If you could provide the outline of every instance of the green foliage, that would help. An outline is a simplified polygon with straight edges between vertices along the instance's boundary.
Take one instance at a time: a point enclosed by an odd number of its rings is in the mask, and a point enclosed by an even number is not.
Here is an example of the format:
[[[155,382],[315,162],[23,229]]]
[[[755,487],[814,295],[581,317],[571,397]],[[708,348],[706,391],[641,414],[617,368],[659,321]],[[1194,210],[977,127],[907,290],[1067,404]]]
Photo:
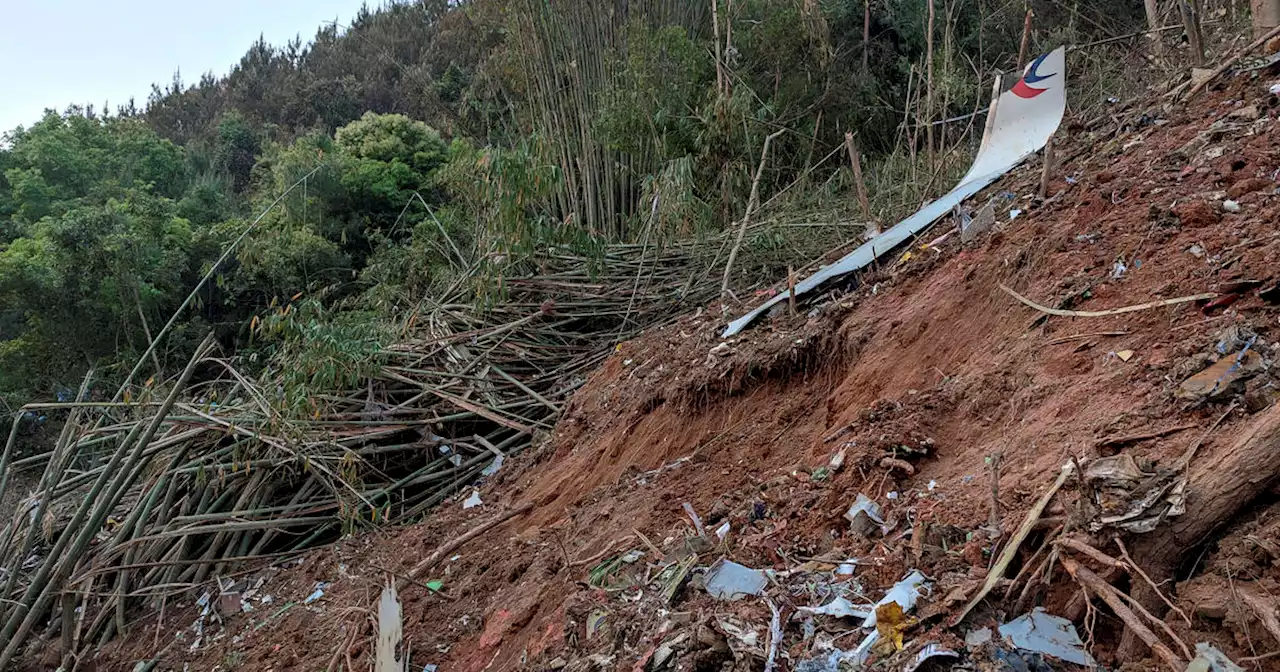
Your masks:
[[[190,254],[200,246],[189,222],[177,216],[173,202],[145,191],[129,190],[119,200],[112,198],[102,205],[81,204],[55,216],[44,217],[0,251],[0,304],[22,316],[22,326],[16,342],[10,341],[0,362],[0,386],[11,389],[29,386],[46,389],[100,358],[144,348],[147,339],[137,319],[138,313],[172,307],[185,293],[193,261]],[[14,371],[43,373],[36,380],[11,378]],[[56,363],[50,361],[58,351],[63,354]]]
[[[265,317],[255,321],[255,335],[262,340],[264,353],[283,382],[286,408],[307,416],[315,413],[318,407],[312,397],[316,390],[339,390],[352,388],[377,374],[382,360],[382,351],[391,335],[373,312],[359,310],[334,310],[328,307],[321,297],[296,297],[282,305],[273,301]]]

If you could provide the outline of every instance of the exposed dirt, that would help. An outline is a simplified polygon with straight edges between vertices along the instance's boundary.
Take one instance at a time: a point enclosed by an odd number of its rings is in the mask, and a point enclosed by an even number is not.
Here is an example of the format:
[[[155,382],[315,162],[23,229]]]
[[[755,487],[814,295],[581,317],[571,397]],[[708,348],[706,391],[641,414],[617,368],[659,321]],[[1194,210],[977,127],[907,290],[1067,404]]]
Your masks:
[[[916,610],[923,622],[906,633],[908,648],[932,639],[962,651],[965,626],[948,632],[942,623],[981,583],[997,549],[985,530],[993,497],[987,457],[999,453],[999,511],[1006,541],[1065,462],[1125,453],[1145,469],[1169,468],[1194,441],[1204,439],[1194,459],[1211,461],[1272,398],[1280,309],[1258,295],[1280,277],[1279,127],[1264,82],[1242,77],[1174,112],[1118,110],[1119,123],[1077,124],[1058,150],[1062,159],[1047,202],[1035,201],[1040,166],[1029,164],[991,190],[1001,225],[967,248],[955,236],[863,277],[859,287],[828,296],[813,315],[782,316],[721,344],[719,305],[623,345],[580,391],[543,448],[513,460],[479,489],[484,505],[463,511],[460,496],[412,528],[361,535],[262,574],[272,601],[207,624],[196,649],[194,594],[143,616],[82,669],[126,670],[166,648],[157,669],[366,670],[372,658],[369,622],[388,573],[403,574],[435,548],[508,508],[532,501],[534,510],[466,544],[422,579],[444,581],[439,594],[412,583],[401,592],[412,671],[432,663],[445,672],[530,669],[761,668],[771,610],[760,598],[720,603],[692,582],[674,581],[671,561],[698,556],[692,567],[705,567],[723,555],[747,566],[781,571],[771,597],[782,613],[781,666],[792,670],[818,640],[852,649],[862,632],[827,616],[815,619],[816,634],[806,638],[796,608],[826,603],[833,585],[858,586],[874,601],[911,568],[925,570],[935,587]],[[1191,623],[1171,611],[1164,620],[1189,643],[1211,642],[1237,661],[1280,649],[1254,612],[1221,596],[1243,588],[1274,602],[1280,590],[1280,508],[1264,497],[1214,541],[1193,550],[1169,592]],[[980,626],[1012,616],[1015,602],[1073,616],[1099,662],[1157,667],[1154,661],[1114,660],[1121,625],[1103,606],[1084,614],[1078,586],[1058,567],[1047,587],[1033,586],[1022,600],[999,587],[966,623]],[[1095,311],[1210,291],[1234,297],[1095,318],[1045,317],[999,289],[1002,284],[1044,305]],[[1183,388],[1183,380],[1245,347],[1259,356],[1257,370],[1210,396]],[[841,516],[860,491],[881,505],[888,533],[864,539]],[[1075,480],[1048,510],[1046,527],[1072,520],[1083,498]],[[29,669],[49,669],[58,657],[55,641],[27,657]],[[1013,577],[1045,535],[1035,531],[1008,573]],[[1249,662],[1249,669],[1280,670],[1280,656]],[[698,537],[684,504],[698,513],[711,541]],[[838,574],[844,557],[859,559],[853,578]],[[744,627],[759,634],[753,645],[731,634]],[[634,549],[645,553],[635,562],[608,562]],[[304,605],[317,582],[327,582],[323,597]],[[1149,440],[1122,438],[1186,425]],[[953,223],[941,222],[920,241],[940,236]],[[713,532],[727,521],[730,530],[722,542]]]

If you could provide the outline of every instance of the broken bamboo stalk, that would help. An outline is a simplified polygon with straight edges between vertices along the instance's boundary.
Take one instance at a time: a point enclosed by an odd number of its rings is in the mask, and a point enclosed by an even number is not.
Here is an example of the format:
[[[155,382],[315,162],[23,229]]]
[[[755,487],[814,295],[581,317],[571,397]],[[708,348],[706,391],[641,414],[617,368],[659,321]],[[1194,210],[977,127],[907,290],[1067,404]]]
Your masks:
[[[1056,480],[1028,512],[1024,521],[1006,545],[997,562],[992,566],[982,587],[964,608],[949,620],[949,625],[953,627],[959,624],[970,611],[985,598],[1005,574],[1006,569],[1053,497],[1064,484],[1073,471],[1073,464],[1069,460],[1062,467]]]

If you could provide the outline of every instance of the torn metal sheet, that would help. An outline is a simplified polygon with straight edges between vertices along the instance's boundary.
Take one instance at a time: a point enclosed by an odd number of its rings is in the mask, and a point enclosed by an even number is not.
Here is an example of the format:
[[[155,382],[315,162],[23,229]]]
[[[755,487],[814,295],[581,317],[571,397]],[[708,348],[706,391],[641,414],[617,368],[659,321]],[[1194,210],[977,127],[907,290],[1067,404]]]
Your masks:
[[[767,584],[767,578],[762,570],[752,569],[731,561],[721,559],[708,570],[705,580],[705,587],[707,592],[718,599],[732,601],[748,596],[760,595]]]
[[[845,617],[866,619],[873,614],[874,610],[864,607],[859,607],[844,597],[837,597],[827,604],[819,607],[800,607],[798,611],[814,615],[824,615],[836,617]]]
[[[1042,608],[1037,608],[1030,612],[998,627],[998,633],[1012,646],[1019,649],[1038,653],[1071,663],[1092,667],[1096,663],[1086,650],[1073,624],[1066,619],[1049,614]]]
[[[796,284],[794,293],[780,292],[768,301],[728,325],[721,338],[727,338],[737,334],[757,318],[790,296],[804,294],[833,279],[864,268],[880,256],[894,249],[947,213],[966,199],[976,194],[1043,147],[1059,126],[1065,110],[1065,48],[1061,47],[1032,61],[1022,77],[1013,88],[999,96],[980,149],[970,170],[952,190],[837,261]]]
[[[913,672],[928,659],[941,657],[954,658],[959,658],[959,654],[956,652],[944,647],[937,643],[928,643],[920,650],[915,657],[908,661],[906,665],[902,668],[902,672]]]
[[[1221,651],[1212,645],[1205,642],[1196,643],[1197,656],[1189,662],[1185,672],[1244,672],[1243,668],[1235,663]]]
[[[904,613],[908,613],[913,610],[922,591],[926,590],[924,586],[926,578],[919,570],[912,570],[907,577],[897,583],[875,604],[875,609],[894,601],[901,607]],[[874,608],[871,613],[864,621],[862,627],[867,628],[875,627],[877,619]]]

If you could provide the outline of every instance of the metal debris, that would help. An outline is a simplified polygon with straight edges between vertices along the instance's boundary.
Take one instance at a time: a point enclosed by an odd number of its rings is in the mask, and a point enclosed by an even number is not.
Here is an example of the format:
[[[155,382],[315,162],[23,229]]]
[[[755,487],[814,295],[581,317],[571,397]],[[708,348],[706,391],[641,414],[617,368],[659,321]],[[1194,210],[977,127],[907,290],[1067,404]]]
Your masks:
[[[748,596],[761,595],[768,582],[766,575],[762,570],[756,570],[722,558],[709,568],[705,577],[705,590],[717,599],[732,601]]]
[[[864,494],[859,492],[854,503],[849,507],[844,516],[850,523],[850,531],[864,537],[869,535],[880,526],[885,524],[881,514],[880,506]]]
[[[874,614],[874,610],[866,607],[859,607],[844,597],[837,597],[828,603],[819,607],[800,607],[798,611],[809,614],[818,615],[824,615],[842,618],[855,618],[866,619]]]
[[[911,660],[903,667],[902,672],[913,672],[928,659],[942,657],[955,658],[959,658],[959,654],[936,643],[929,643],[922,648],[912,660]]]
[[[1197,656],[1189,662],[1185,672],[1243,672],[1245,671],[1217,648],[1205,642],[1196,643]]]
[[[1091,667],[1095,665],[1094,660],[1086,650],[1073,624],[1066,619],[1049,614],[1042,608],[1038,607],[1031,612],[1000,626],[998,630],[1001,637],[1011,645],[1019,649],[1042,654],[1068,662]]]

